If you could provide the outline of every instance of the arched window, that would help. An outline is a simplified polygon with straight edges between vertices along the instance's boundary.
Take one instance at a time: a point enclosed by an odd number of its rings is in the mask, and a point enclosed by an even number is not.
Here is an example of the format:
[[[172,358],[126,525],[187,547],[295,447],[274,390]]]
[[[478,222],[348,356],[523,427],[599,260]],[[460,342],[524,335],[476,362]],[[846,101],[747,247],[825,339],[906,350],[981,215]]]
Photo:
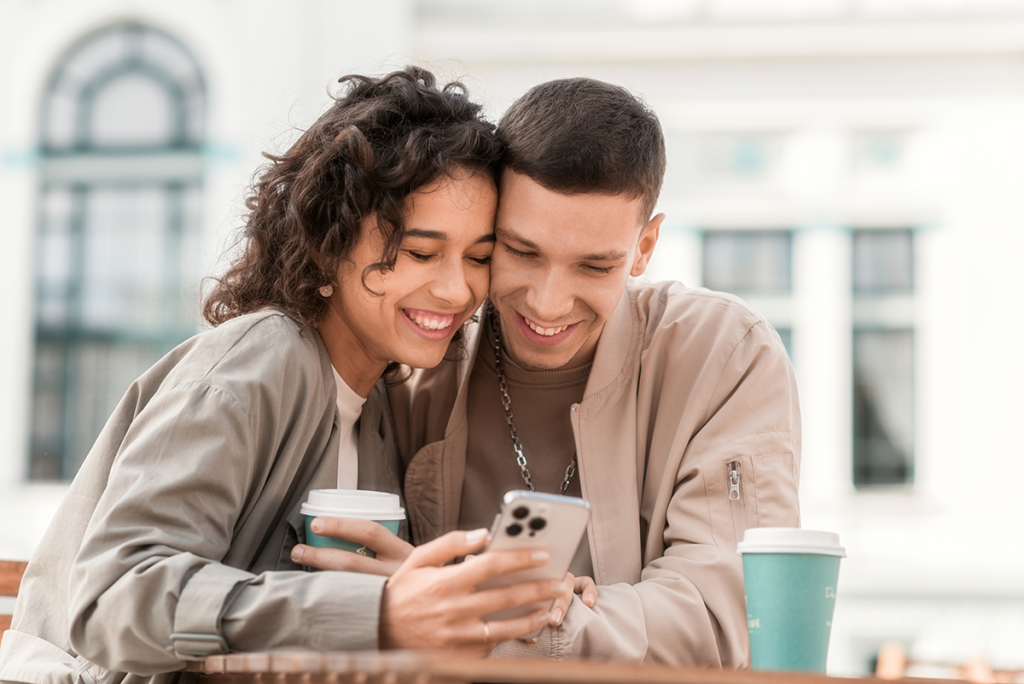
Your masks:
[[[205,89],[197,64],[180,44],[162,32],[140,25],[119,25],[92,35],[71,50],[54,71],[43,98],[41,110],[41,184],[36,262],[36,335],[30,477],[34,479],[65,479],[73,477],[110,413],[131,382],[166,351],[196,331],[195,270],[198,251]]]

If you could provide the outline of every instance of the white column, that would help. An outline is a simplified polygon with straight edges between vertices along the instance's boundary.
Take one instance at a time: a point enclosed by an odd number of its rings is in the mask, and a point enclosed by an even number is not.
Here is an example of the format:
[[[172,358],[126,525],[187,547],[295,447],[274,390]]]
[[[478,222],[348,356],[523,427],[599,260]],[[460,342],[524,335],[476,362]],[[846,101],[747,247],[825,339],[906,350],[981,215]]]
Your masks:
[[[814,526],[814,520],[829,511],[831,502],[852,490],[851,463],[851,322],[850,237],[846,231],[838,228],[811,228],[795,231],[793,260],[794,278],[794,311],[793,346],[801,399],[803,442],[800,492],[805,526]]]
[[[663,225],[655,251],[645,276],[652,281],[671,280],[678,280],[690,287],[700,286],[702,279],[701,238],[698,230],[676,225]]]

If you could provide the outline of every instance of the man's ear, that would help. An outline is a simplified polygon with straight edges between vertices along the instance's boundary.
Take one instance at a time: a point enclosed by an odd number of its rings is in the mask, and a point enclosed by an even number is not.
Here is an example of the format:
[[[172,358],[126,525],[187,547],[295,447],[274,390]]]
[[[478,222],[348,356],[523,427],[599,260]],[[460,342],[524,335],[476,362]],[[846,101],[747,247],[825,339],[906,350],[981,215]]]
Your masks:
[[[657,242],[660,232],[660,227],[665,218],[665,213],[659,213],[652,218],[642,229],[635,253],[634,260],[630,271],[630,275],[635,277],[643,274],[646,270]]]

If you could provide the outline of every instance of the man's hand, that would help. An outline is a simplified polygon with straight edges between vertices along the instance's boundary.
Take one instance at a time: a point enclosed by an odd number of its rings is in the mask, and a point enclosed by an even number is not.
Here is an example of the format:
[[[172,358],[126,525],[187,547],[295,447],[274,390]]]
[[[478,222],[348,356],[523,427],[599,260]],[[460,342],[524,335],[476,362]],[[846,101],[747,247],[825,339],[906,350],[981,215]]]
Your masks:
[[[483,615],[537,601],[550,601],[572,591],[573,586],[564,582],[539,581],[479,591],[474,588],[489,578],[510,572],[541,566],[549,560],[549,553],[541,550],[522,550],[492,553],[477,557],[471,562],[447,566],[443,564],[479,549],[487,538],[487,529],[479,529],[471,532],[455,531],[414,549],[408,558],[389,579],[384,590],[380,618],[380,648],[422,648],[461,649],[483,656],[500,642],[535,632],[548,622],[549,612],[541,609],[521,618],[483,622]]]
[[[590,577],[586,576],[576,577],[571,573],[567,572],[564,581],[567,591],[554,602],[548,624],[555,627],[560,625],[572,602],[573,594],[579,594],[584,604],[591,608],[596,604],[598,592],[595,581]]]
[[[311,523],[311,530],[321,536],[343,539],[360,544],[375,552],[376,559],[346,550],[297,545],[291,550],[291,559],[294,563],[322,570],[346,571],[391,576],[410,555],[414,547],[377,522],[353,518],[317,517]]]

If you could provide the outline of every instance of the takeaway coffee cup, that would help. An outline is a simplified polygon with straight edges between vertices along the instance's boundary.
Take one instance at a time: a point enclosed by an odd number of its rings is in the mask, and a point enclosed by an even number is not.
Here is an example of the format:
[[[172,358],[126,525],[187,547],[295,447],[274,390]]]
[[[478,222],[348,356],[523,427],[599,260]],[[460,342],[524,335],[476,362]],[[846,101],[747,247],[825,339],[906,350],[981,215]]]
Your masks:
[[[400,505],[399,495],[367,490],[353,490],[325,489],[310,491],[306,502],[301,506],[300,511],[305,517],[306,544],[314,547],[343,549],[371,557],[376,556],[373,551],[360,544],[342,539],[317,535],[309,527],[315,517],[334,517],[367,519],[375,521],[397,534],[400,522],[405,519],[405,511]]]
[[[753,669],[825,672],[829,638],[835,602],[840,559],[846,555],[836,533],[795,528],[753,528],[746,531],[737,551],[742,555],[747,615]]]

